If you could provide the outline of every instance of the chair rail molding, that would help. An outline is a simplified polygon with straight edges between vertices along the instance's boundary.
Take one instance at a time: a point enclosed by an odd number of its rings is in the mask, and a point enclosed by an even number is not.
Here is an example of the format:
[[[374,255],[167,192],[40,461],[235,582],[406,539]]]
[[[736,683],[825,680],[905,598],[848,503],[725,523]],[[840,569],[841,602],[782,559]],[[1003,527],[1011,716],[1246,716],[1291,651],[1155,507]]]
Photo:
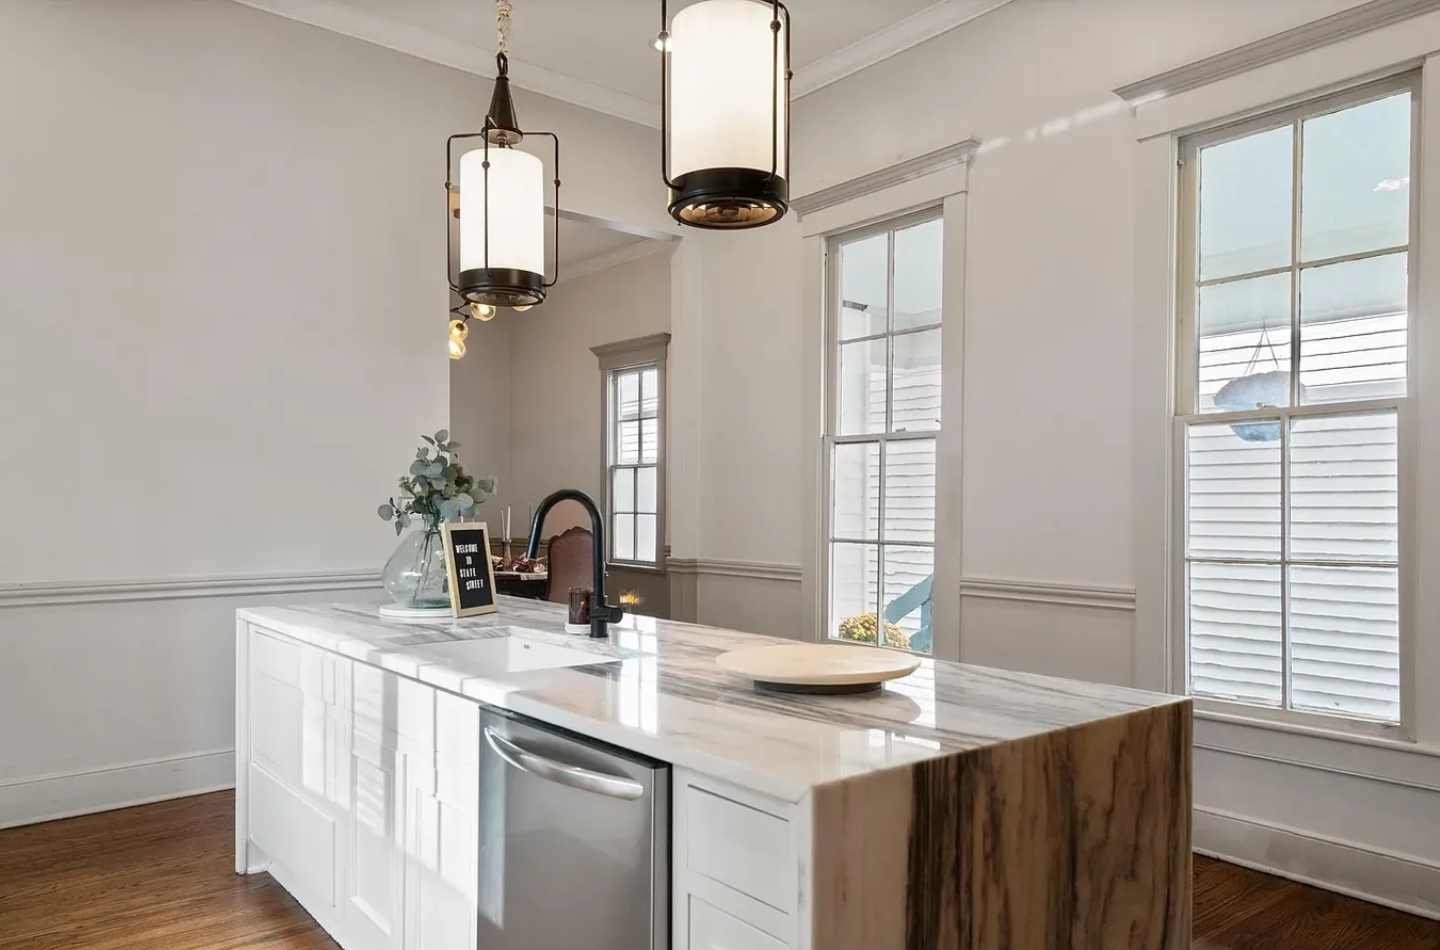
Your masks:
[[[47,582],[0,585],[0,610],[5,608],[133,601],[146,601],[245,596],[261,596],[332,591],[346,591],[379,588],[381,575],[377,570],[339,570],[335,571],[291,573],[252,573],[151,579]]]
[[[1022,580],[976,577],[961,577],[960,594],[964,598],[1047,604],[1134,612],[1136,595],[1134,588],[1090,585],[1066,584]]]
[[[794,564],[712,559],[684,559],[672,558],[666,563],[669,573],[688,576],[728,576],[799,584],[802,579],[801,566]]]

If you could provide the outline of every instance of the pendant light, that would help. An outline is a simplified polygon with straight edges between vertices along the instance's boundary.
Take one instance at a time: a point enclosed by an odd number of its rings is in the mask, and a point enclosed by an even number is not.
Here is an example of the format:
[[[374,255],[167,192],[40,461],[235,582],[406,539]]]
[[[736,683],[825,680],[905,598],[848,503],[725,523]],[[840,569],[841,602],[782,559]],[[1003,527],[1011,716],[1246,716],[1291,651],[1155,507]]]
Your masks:
[[[789,11],[779,0],[701,0],[679,11],[671,24],[667,0],[661,0],[661,31],[653,43],[661,55],[662,176],[670,191],[669,212],[680,224],[709,229],[739,229],[762,226],[779,220],[788,209],[790,85],[791,71]]]
[[[528,137],[546,137],[553,142],[555,175],[553,180],[555,212],[559,207],[558,137],[552,132],[523,131],[518,124],[508,76],[508,46],[512,0],[497,0],[497,75],[490,105],[481,132],[451,135],[447,141],[447,212],[459,220],[458,274],[449,278],[450,289],[470,305],[474,316],[488,320],[499,306],[522,310],[542,302],[555,279],[548,279],[544,235],[546,214],[543,164],[539,157],[514,148]],[[479,139],[481,144],[460,156],[457,187],[454,164],[455,143]],[[558,269],[558,226],[555,232],[551,255]],[[454,230],[447,220],[447,237],[453,242]],[[450,259],[457,257],[451,244]]]

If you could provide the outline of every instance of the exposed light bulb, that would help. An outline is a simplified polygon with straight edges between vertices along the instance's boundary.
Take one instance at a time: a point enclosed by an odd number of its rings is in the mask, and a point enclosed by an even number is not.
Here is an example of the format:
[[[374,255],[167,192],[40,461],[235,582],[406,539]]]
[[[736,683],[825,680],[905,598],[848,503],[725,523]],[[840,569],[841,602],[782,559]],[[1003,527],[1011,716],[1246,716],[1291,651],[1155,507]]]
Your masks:
[[[472,315],[477,319],[483,322],[491,320],[496,315],[496,308],[490,305],[479,303],[471,303],[471,309]]]
[[[452,360],[459,360],[466,354],[466,346],[462,339],[453,335],[449,337],[448,343],[449,355]]]
[[[456,319],[449,322],[449,333],[452,338],[456,338],[463,341],[468,338],[469,330],[466,321]]]
[[[513,308],[516,312],[521,312],[528,311],[534,305],[520,305]]]

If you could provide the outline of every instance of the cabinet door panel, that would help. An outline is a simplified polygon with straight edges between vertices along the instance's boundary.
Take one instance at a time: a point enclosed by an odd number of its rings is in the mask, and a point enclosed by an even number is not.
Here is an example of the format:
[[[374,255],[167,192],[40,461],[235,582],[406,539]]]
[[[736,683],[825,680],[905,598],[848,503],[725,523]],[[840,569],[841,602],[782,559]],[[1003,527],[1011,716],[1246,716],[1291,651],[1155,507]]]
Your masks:
[[[475,950],[476,888],[475,823],[471,812],[446,803],[416,787],[410,816],[412,829],[408,880],[411,894],[407,916],[411,926],[406,950]]]
[[[317,904],[320,908],[332,908],[335,902],[336,842],[336,821],[259,766],[250,764],[248,778],[249,789],[248,820],[251,838],[272,861],[272,871],[283,884],[305,902]]]
[[[358,950],[382,950],[403,947],[405,882],[405,755],[388,748],[363,751],[358,740],[350,761],[351,796],[345,912],[347,930],[354,935]]]

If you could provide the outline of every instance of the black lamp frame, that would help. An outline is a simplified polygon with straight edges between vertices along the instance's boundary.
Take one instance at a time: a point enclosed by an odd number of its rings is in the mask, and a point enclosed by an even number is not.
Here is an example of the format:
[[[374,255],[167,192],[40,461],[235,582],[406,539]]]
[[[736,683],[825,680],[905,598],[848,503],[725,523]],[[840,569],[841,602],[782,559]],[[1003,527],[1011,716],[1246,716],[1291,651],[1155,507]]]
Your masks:
[[[750,168],[726,167],[695,170],[673,179],[670,174],[670,144],[668,131],[669,95],[669,31],[668,0],[661,0],[661,29],[658,39],[661,55],[661,177],[672,195],[667,211],[680,224],[704,229],[731,230],[762,226],[779,220],[788,211],[788,181],[779,174],[780,134],[778,111],[782,16],[784,33],[785,129],[784,164],[787,176],[790,171],[790,123],[792,111],[791,86],[792,72],[790,15],[787,7],[779,0],[772,0],[772,95],[772,158],[769,172]],[[759,205],[774,210],[773,216],[755,221],[704,221],[684,218],[684,211],[697,205],[744,207]]]
[[[501,52],[497,57],[496,89],[481,131],[451,135],[446,142],[447,246],[447,277],[451,291],[468,303],[482,304],[497,307],[521,307],[543,303],[548,289],[558,281],[559,206],[559,141],[556,133],[545,131],[525,132],[518,128],[509,88],[507,55]],[[491,147],[507,148],[529,136],[546,137],[552,141],[554,172],[553,186],[554,206],[551,213],[557,220],[552,236],[552,255],[555,277],[547,279],[546,275],[513,268],[493,268],[489,266],[488,246],[489,232],[489,151]],[[450,198],[460,193],[454,181],[454,143],[481,137],[485,154],[482,164],[485,187],[483,218],[483,267],[459,271],[458,279],[449,277],[449,259],[456,257],[454,245],[456,228],[451,225],[451,217],[458,217],[461,195],[452,209]]]

